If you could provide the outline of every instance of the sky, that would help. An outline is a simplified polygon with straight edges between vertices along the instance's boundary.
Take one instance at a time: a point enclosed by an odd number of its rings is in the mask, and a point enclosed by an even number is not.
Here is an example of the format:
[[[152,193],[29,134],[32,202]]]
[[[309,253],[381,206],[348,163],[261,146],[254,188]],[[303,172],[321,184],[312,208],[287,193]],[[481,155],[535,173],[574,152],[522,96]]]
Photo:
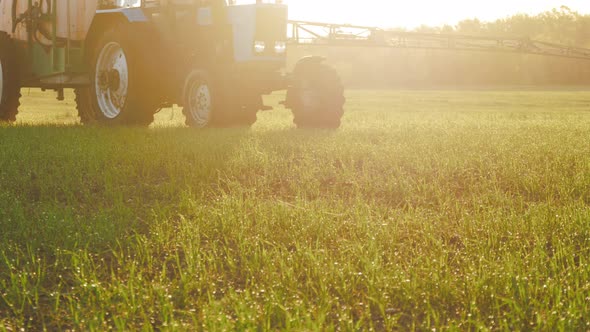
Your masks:
[[[422,25],[439,26],[445,24],[454,25],[461,20],[469,18],[477,18],[484,21],[490,21],[519,13],[535,14],[565,5],[576,11],[586,14],[590,14],[590,0],[405,0],[401,1],[391,0],[288,0],[291,19],[376,26],[413,28]]]

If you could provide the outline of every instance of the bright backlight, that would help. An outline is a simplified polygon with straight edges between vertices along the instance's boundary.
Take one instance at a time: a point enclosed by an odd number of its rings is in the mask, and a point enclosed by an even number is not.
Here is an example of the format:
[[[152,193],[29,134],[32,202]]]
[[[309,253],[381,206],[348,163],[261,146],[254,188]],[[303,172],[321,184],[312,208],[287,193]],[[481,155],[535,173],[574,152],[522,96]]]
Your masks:
[[[438,1],[430,0],[397,1],[375,0],[353,1],[331,0],[298,0],[289,2],[290,18],[296,20],[357,24],[362,25],[411,28],[422,25],[439,26],[445,24],[454,25],[461,20],[475,18],[486,21],[490,21],[520,13],[535,14],[565,5],[582,13],[590,13],[590,0],[501,0],[489,1],[455,0]]]

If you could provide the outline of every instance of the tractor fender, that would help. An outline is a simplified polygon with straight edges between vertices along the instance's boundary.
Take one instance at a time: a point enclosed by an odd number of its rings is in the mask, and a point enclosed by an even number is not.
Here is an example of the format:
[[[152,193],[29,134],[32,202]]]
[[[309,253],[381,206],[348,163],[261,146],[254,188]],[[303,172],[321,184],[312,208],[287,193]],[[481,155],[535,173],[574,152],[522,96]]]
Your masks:
[[[149,20],[141,8],[116,8],[118,9],[97,10],[95,14],[87,34],[85,42],[86,47],[91,46],[102,34],[107,27],[123,22],[132,24],[135,23],[144,23]]]
[[[97,10],[95,18],[102,15],[118,15],[125,18],[129,23],[140,22],[147,22],[148,19],[144,12],[142,8],[119,8],[115,9]]]
[[[311,66],[312,66],[323,63],[326,59],[325,57],[321,56],[306,56],[302,58],[296,63],[294,70],[294,74],[298,73],[305,70]]]

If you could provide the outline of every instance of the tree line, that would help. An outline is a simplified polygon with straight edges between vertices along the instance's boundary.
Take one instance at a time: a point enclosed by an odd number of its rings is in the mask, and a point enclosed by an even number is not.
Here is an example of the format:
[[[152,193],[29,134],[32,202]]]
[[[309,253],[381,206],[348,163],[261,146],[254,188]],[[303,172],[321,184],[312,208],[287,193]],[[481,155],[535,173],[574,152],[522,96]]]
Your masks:
[[[415,87],[517,85],[590,85],[590,60],[567,59],[534,55],[489,53],[440,50],[386,49],[318,47],[294,48],[289,54],[292,62],[303,54],[316,54],[326,56],[341,74],[347,86],[372,88],[385,87]],[[469,19],[461,21],[455,26],[447,25],[438,27],[422,26],[412,31],[418,32],[528,38],[571,46],[590,48],[590,15],[583,15],[564,6],[536,15],[520,14],[490,22],[484,22],[477,19]]]

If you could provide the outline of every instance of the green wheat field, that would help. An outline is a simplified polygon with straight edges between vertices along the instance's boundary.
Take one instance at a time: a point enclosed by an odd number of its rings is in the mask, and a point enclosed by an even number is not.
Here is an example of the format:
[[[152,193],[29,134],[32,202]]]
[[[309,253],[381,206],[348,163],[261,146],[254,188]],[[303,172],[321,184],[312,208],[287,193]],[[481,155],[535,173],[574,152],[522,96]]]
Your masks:
[[[339,131],[296,131],[286,109],[261,114],[253,129],[216,129],[199,131],[184,127],[180,109],[163,109],[150,129],[79,127],[70,92],[63,104],[35,90],[23,90],[23,106],[17,125],[0,125],[0,331],[132,331],[390,331],[489,330],[590,331],[590,89],[583,88],[566,90],[348,91],[347,113]],[[281,95],[270,96],[267,103],[277,106]]]

